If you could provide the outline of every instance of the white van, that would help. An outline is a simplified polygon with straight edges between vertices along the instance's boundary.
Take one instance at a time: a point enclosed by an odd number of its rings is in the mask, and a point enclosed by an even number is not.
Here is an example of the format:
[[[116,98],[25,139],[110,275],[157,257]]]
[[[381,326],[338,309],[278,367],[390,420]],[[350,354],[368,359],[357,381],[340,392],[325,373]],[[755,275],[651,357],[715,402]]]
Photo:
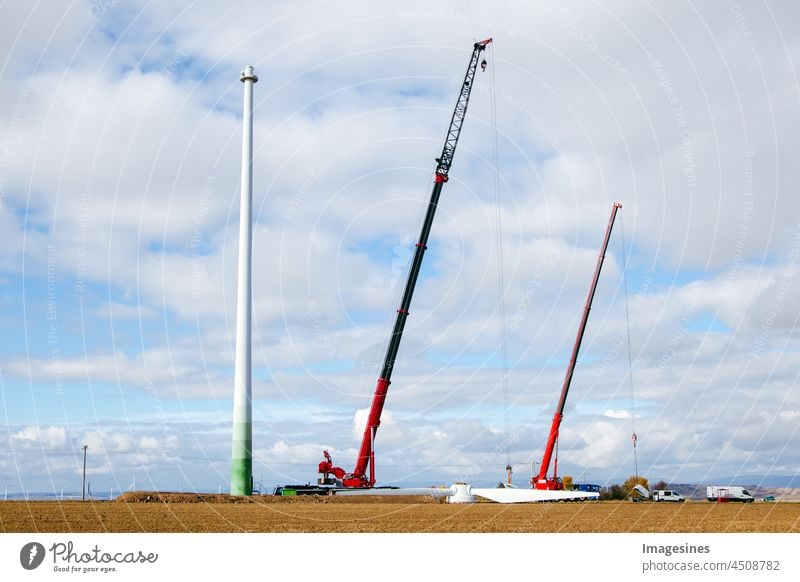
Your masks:
[[[672,502],[684,502],[685,498],[681,494],[676,491],[672,490],[655,490],[653,493],[653,500],[657,502],[663,501]]]
[[[754,501],[754,496],[741,486],[707,486],[707,497],[708,501],[718,502],[722,501],[741,502],[749,503]]]

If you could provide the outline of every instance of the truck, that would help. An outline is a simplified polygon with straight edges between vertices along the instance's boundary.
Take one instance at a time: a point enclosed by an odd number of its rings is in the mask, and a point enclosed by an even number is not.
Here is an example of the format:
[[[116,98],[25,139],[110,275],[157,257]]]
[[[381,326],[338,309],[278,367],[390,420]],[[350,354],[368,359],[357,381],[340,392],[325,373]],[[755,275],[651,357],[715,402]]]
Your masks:
[[[652,496],[653,494],[653,500],[657,502],[684,502],[685,498],[681,494],[676,491],[672,490],[654,490]]]
[[[739,502],[750,503],[754,501],[753,495],[741,486],[707,486],[707,500],[713,502]]]

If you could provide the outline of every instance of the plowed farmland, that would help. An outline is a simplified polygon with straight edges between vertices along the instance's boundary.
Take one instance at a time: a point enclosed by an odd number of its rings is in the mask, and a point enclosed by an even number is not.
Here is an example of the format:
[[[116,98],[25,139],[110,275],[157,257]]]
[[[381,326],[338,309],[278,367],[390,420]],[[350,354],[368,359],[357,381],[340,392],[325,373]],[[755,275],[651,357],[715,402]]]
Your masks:
[[[223,496],[128,494],[114,501],[16,501],[0,502],[0,532],[391,532],[670,532],[800,532],[800,503],[717,504],[705,502],[688,502],[680,504],[613,502],[557,503],[513,505],[485,503],[450,505],[428,497],[308,497],[286,498],[266,496],[246,499]]]

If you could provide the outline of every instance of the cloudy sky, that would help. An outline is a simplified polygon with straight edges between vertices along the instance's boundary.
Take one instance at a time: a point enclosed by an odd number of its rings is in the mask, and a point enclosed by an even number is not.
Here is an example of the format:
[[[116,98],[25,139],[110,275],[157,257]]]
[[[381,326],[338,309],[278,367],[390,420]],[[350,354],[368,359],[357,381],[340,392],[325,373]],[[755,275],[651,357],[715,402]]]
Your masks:
[[[384,484],[496,483],[511,461],[518,485],[529,480],[531,460],[540,460],[612,202],[622,202],[567,406],[559,447],[559,472],[595,482],[619,482],[634,473],[675,482],[706,482],[719,476],[792,475],[800,465],[798,362],[800,211],[798,150],[800,6],[756,1],[669,2],[436,2],[390,2],[176,3],[95,0],[4,4],[0,8],[0,389],[0,473],[9,492],[79,490],[83,444],[93,491],[139,488],[228,489],[241,135],[241,66],[255,65],[254,264],[254,479],[265,486],[314,480],[323,448],[350,470],[431,186],[432,173],[474,41],[493,36],[487,72],[478,75],[458,151],[443,194],[376,443],[379,481]],[[630,439],[639,434],[636,460]]]

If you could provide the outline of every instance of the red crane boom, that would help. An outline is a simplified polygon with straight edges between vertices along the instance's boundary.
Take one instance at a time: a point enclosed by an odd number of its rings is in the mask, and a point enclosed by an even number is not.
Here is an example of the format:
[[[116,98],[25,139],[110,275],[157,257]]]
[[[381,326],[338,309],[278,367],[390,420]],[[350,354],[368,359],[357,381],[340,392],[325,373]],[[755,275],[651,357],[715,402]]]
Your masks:
[[[419,240],[417,244],[403,295],[382,368],[373,397],[355,468],[351,473],[346,473],[342,468],[334,466],[329,453],[324,452],[325,459],[319,464],[318,470],[320,474],[318,481],[320,485],[342,485],[346,487],[374,487],[375,481],[374,442],[400,344],[417,280],[443,184],[449,180],[448,176],[466,113],[480,56],[492,39],[490,38],[473,44],[473,50],[456,105],[453,112],[441,155],[436,161],[434,184]],[[486,67],[486,59],[480,63],[483,71]]]
[[[617,211],[622,207],[620,203],[614,202],[601,250],[599,255],[588,295],[565,377],[563,383],[559,402],[553,420],[538,475],[531,479],[531,488],[549,490],[563,489],[561,482],[557,475],[557,457],[554,464],[553,476],[549,479],[547,476],[558,436],[567,396],[571,383],[582,340],[584,335],[591,307],[604,261]]]

